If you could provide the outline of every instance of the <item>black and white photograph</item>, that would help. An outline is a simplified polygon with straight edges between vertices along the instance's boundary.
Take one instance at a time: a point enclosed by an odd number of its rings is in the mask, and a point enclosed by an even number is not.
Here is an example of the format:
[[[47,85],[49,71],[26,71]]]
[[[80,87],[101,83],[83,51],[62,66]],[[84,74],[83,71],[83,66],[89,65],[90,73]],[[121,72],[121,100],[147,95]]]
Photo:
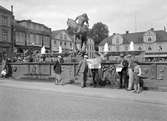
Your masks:
[[[0,0],[0,121],[166,121],[167,119],[167,25],[167,0]]]

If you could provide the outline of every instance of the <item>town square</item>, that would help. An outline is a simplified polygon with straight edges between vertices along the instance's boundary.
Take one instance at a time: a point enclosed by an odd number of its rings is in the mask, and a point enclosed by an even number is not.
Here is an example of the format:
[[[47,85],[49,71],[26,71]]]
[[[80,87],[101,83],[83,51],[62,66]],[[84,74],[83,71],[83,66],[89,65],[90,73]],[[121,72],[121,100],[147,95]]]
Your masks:
[[[29,0],[20,0],[16,1],[12,0],[2,0],[0,3],[0,93],[0,121],[165,121],[167,118],[166,114],[167,110],[167,48],[166,15],[165,10],[167,2],[163,0],[158,1],[148,0],[144,1],[130,0],[125,1],[107,0],[102,1],[98,0],[90,1],[89,0],[81,1],[71,0],[67,1],[49,0],[51,1],[41,0],[37,1]],[[162,7],[155,10],[158,5]]]

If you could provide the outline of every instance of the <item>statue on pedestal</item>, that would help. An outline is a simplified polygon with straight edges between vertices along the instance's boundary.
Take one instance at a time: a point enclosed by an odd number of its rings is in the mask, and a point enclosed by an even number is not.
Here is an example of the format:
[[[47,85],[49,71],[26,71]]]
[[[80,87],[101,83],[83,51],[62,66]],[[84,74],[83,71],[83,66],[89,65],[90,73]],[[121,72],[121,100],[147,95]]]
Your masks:
[[[86,49],[87,36],[89,28],[87,27],[89,27],[89,23],[88,21],[89,19],[86,13],[83,14],[78,16],[77,16],[75,20],[71,19],[68,19],[67,23],[68,27],[68,29],[71,29],[73,34],[75,35],[74,42],[75,49],[77,49],[76,46],[76,40],[81,40],[81,48],[78,49],[81,49],[77,51],[84,51],[85,53]]]

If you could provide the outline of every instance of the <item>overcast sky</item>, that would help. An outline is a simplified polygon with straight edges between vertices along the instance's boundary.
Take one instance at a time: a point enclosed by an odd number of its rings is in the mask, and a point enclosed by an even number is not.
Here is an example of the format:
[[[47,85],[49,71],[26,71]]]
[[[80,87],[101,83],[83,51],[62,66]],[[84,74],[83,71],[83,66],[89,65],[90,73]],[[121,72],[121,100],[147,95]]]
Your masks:
[[[15,18],[19,20],[26,19],[30,19],[33,21],[38,22],[44,24],[53,29],[51,30],[66,29],[67,27],[66,22],[68,18],[76,19],[75,17],[83,13],[88,13],[90,28],[97,22],[101,22],[105,24],[109,27],[110,34],[115,33],[121,33],[119,34],[125,33],[126,29],[130,32],[147,31],[148,29],[153,28],[156,30],[162,30],[166,26],[167,28],[167,0],[0,0],[0,4],[10,10],[10,5],[13,4],[14,6],[14,12]]]

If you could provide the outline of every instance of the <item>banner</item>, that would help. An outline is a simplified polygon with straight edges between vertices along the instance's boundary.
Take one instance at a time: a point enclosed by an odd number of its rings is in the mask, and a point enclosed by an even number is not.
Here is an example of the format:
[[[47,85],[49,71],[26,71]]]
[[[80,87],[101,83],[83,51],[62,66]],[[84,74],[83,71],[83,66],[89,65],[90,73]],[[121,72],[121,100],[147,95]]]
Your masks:
[[[101,61],[99,59],[95,58],[96,59],[87,59],[87,61],[89,69],[100,69],[101,67]]]

